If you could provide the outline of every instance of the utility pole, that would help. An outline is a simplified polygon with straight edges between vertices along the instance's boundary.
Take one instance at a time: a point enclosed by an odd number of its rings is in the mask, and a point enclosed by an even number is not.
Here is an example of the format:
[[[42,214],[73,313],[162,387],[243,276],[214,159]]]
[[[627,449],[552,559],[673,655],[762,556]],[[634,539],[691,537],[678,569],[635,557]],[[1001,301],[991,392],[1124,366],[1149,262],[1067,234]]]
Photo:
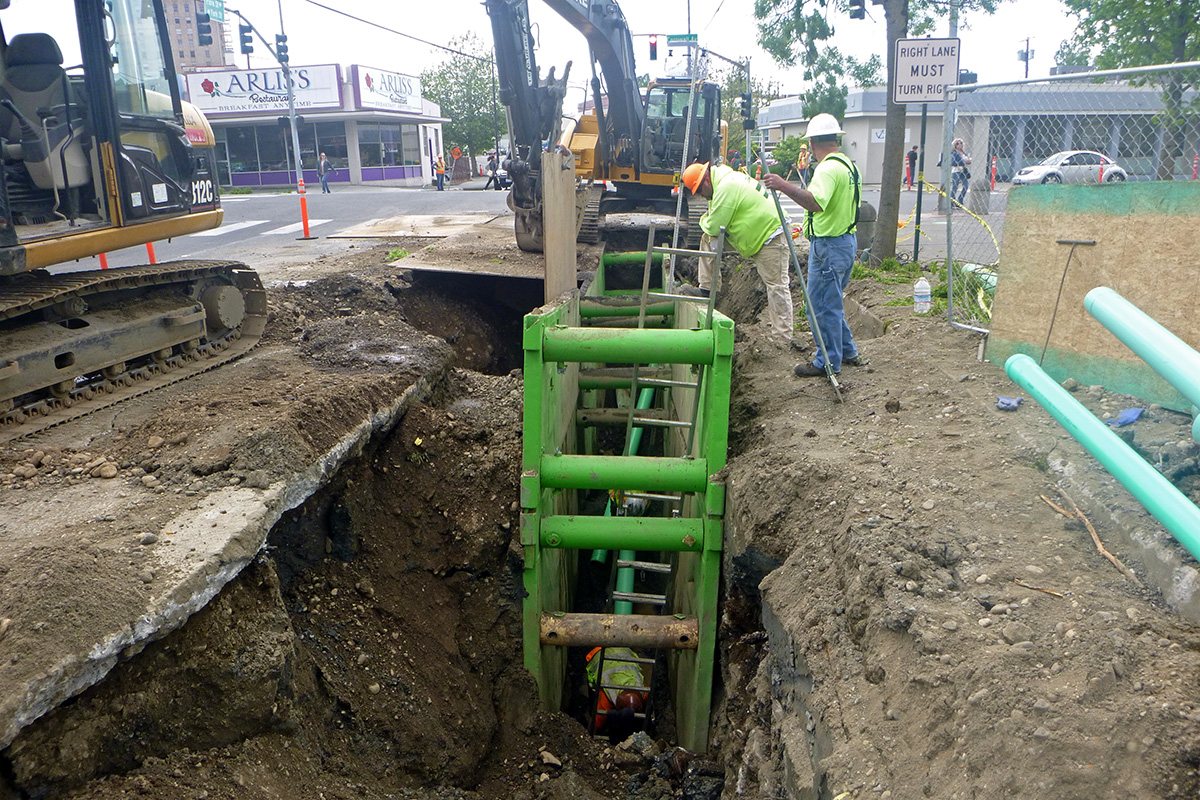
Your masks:
[[[305,190],[300,152],[300,145],[295,107],[295,88],[290,69],[286,35],[283,30],[282,0],[278,0],[280,17],[280,33],[276,38],[276,47],[272,48],[266,39],[248,19],[239,12],[232,9],[227,9],[237,15],[243,22],[242,31],[243,45],[248,43],[250,31],[261,40],[267,50],[280,65],[286,90],[287,102],[298,194],[299,194],[303,233],[299,239],[304,240],[315,238],[310,235]]]

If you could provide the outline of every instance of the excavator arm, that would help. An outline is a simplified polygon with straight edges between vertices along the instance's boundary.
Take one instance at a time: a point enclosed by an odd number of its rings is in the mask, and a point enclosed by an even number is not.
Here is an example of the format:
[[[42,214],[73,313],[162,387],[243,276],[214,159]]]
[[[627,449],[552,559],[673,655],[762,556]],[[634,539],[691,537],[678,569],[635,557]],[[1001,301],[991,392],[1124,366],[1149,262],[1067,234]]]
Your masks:
[[[542,218],[541,154],[545,146],[557,143],[561,131],[562,105],[566,92],[570,63],[566,65],[561,78],[556,79],[553,66],[544,78],[540,76],[535,57],[527,0],[486,0],[485,6],[492,22],[498,83],[499,100],[505,106],[510,138],[509,156],[503,164],[513,184],[508,203],[516,216],[516,233],[519,246],[526,251],[540,251]]]

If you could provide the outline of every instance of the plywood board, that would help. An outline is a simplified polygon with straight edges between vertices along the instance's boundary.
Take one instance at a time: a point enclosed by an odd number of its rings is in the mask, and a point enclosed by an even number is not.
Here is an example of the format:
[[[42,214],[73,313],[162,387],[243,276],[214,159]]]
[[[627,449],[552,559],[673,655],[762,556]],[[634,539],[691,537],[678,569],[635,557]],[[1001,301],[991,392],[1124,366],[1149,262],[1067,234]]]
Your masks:
[[[1177,409],[1191,408],[1182,397],[1084,309],[1084,297],[1093,287],[1109,286],[1192,347],[1200,350],[1200,187],[1200,182],[1153,182],[1064,186],[1060,185],[1016,187],[1009,195],[987,356],[996,363],[1019,351],[1038,359],[1046,346],[1045,370],[1059,382],[1071,376],[1084,384],[1097,384]],[[1065,241],[1094,241],[1095,245],[1077,245],[1068,265],[1071,248]]]

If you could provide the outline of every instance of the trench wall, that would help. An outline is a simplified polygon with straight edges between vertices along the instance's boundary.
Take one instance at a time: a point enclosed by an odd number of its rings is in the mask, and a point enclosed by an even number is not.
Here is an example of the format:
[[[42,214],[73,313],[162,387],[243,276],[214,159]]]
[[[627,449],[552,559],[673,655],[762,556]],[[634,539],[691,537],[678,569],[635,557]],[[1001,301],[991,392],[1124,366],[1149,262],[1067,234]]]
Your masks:
[[[1019,351],[1038,359],[1050,335],[1043,368],[1059,382],[1071,377],[1085,384],[1096,384],[1177,410],[1190,411],[1191,404],[1084,310],[1086,292],[1103,285],[1115,290],[1192,347],[1200,348],[1200,182],[1177,181],[1015,187],[1009,194],[987,358],[998,364]],[[1094,246],[1077,246],[1067,265],[1071,247],[1060,240],[1096,241]]]

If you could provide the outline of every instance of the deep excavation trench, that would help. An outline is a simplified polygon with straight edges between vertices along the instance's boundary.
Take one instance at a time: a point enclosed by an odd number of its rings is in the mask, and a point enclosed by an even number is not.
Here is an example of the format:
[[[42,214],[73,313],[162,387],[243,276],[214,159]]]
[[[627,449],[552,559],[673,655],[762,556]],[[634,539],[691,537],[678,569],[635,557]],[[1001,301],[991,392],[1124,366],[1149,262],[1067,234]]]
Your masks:
[[[387,287],[401,304],[408,322],[452,343],[456,363],[398,423],[273,528],[261,555],[185,626],[119,664],[106,679],[28,727],[9,750],[1,768],[9,797],[286,797],[298,800],[343,797],[720,797],[724,767],[671,746],[669,709],[659,707],[652,728],[615,748],[586,734],[586,691],[581,669],[574,672],[567,713],[542,713],[521,656],[521,550],[517,536],[522,394],[520,332],[523,311],[538,305],[540,287],[502,280],[484,286],[458,275],[405,274]],[[755,615],[748,607],[726,619],[726,632],[739,642],[754,641]],[[592,591],[603,591],[607,568],[585,567],[593,574]],[[720,755],[719,739],[707,758]]]

